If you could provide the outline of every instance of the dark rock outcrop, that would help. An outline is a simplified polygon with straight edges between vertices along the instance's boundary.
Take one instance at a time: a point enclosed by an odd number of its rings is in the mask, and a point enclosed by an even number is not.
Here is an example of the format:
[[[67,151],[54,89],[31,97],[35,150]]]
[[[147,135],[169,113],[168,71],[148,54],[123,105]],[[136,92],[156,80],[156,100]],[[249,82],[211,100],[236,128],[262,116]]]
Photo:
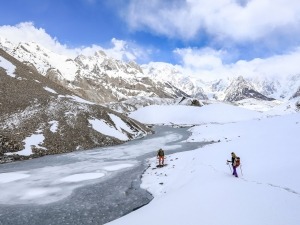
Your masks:
[[[300,96],[300,86],[298,89],[293,95],[290,99],[296,98]]]
[[[250,98],[261,100],[269,101],[276,100],[272,98],[270,98],[256,91],[252,85],[248,82],[241,76],[240,76],[230,84],[230,86],[226,89],[225,93],[226,93],[224,100],[225,101],[231,102],[238,101],[245,99]]]

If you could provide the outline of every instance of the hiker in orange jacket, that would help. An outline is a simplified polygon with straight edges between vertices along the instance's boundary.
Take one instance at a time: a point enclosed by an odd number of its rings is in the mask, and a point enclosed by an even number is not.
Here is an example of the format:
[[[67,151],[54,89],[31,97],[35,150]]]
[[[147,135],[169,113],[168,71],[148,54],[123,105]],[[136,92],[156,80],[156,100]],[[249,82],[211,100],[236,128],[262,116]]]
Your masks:
[[[227,160],[227,162],[231,162],[233,170],[233,174],[235,177],[239,177],[238,176],[236,169],[240,164],[240,158],[236,156],[234,152],[231,153],[232,158],[231,161]]]

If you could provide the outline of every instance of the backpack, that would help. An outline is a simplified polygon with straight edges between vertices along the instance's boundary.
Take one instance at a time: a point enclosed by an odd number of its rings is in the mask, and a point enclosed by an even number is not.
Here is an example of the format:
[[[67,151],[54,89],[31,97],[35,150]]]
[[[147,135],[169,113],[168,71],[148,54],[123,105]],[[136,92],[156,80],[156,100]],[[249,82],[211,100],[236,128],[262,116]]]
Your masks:
[[[164,152],[161,148],[158,152],[159,157],[160,156],[164,156]]]
[[[237,167],[240,165],[240,159],[241,158],[237,157],[234,162],[234,166]]]

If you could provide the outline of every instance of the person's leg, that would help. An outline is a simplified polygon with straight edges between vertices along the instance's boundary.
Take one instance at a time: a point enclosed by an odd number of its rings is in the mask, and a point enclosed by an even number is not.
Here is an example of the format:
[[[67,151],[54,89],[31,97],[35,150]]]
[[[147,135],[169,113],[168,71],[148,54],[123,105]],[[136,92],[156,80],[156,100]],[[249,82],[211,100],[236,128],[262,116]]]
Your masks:
[[[238,167],[233,166],[233,169],[235,177],[238,177],[236,169]]]
[[[164,157],[162,157],[162,165],[164,165]]]

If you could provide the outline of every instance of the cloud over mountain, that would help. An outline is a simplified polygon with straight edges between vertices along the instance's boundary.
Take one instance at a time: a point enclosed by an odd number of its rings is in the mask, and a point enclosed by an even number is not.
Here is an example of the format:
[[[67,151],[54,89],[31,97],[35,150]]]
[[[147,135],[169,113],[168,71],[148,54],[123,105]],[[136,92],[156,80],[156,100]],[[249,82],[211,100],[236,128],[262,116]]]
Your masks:
[[[257,40],[267,36],[289,30],[290,34],[299,33],[300,29],[298,25],[300,22],[299,14],[300,10],[300,2],[295,0],[290,1],[274,0],[226,0],[212,1],[208,0],[168,1],[151,0],[153,1],[141,0],[131,0],[128,6],[127,11],[124,15],[132,29],[151,29],[153,32],[171,37],[178,36],[185,39],[191,39],[196,38],[203,30],[207,32],[217,39],[221,37],[228,38],[238,41],[251,40]],[[267,11],[271,12],[266,16]]]
[[[15,44],[22,42],[35,42],[47,48],[56,53],[66,55],[73,58],[80,54],[90,55],[94,55],[95,52],[100,50],[105,51],[107,55],[120,60],[135,61],[139,57],[147,57],[143,50],[138,45],[114,38],[111,39],[110,47],[105,48],[101,46],[94,44],[90,46],[84,46],[72,47],[62,43],[56,38],[47,33],[45,29],[36,27],[33,22],[23,22],[13,26],[5,25],[0,27],[0,37],[5,38],[11,42]]]
[[[300,59],[300,47],[298,45],[289,50],[286,50],[282,53],[275,53],[265,57],[257,57],[249,59],[240,59],[240,50],[222,48],[220,49],[212,47],[187,47],[175,48],[172,53],[178,58],[179,63],[176,67],[180,67],[184,74],[195,76],[199,78],[208,80],[234,76],[236,77],[242,75],[246,77],[265,76],[286,76],[299,74],[298,63]],[[15,44],[22,42],[35,42],[58,54],[65,55],[73,59],[80,54],[93,56],[95,52],[100,50],[105,52],[108,56],[125,61],[139,61],[141,58],[148,59],[148,62],[156,60],[150,58],[151,53],[151,49],[139,45],[135,43],[113,38],[109,47],[105,47],[95,44],[88,46],[84,46],[74,47],[63,44],[56,37],[52,37],[45,29],[36,27],[32,22],[26,22],[11,26],[0,26],[0,36],[1,40],[6,39]],[[150,1],[154,4],[150,7],[156,7],[161,3],[157,3]]]

